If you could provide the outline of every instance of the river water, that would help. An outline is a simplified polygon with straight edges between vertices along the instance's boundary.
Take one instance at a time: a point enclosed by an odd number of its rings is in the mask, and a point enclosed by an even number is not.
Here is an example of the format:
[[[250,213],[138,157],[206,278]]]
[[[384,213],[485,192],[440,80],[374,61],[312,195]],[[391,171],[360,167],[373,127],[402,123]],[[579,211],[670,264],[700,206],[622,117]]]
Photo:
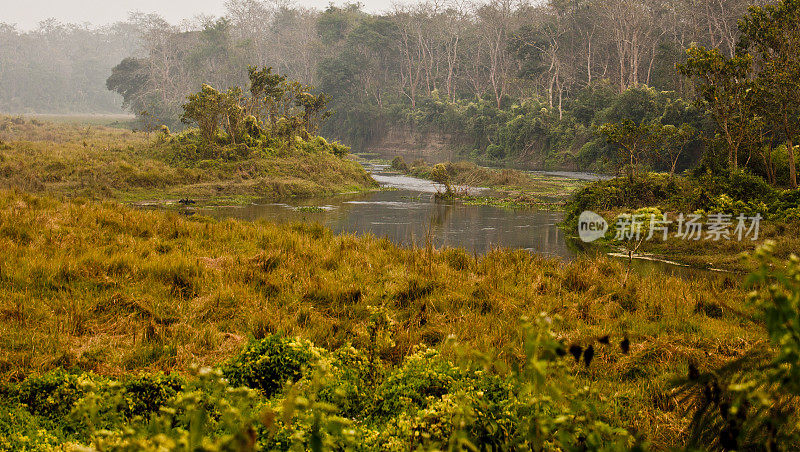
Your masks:
[[[199,211],[205,215],[246,219],[267,219],[278,222],[318,222],[338,233],[372,234],[378,237],[386,237],[397,244],[424,246],[429,240],[434,246],[460,247],[471,253],[484,253],[496,247],[525,249],[535,253],[569,259],[576,255],[567,245],[563,232],[557,227],[563,218],[563,212],[546,210],[515,210],[490,206],[475,206],[438,201],[434,196],[440,188],[433,182],[394,173],[384,165],[364,163],[367,169],[384,190],[358,194],[342,195],[332,198],[304,200],[293,203],[257,203],[242,207],[218,207]],[[477,193],[481,189],[471,189]]]
[[[582,252],[571,246],[558,225],[564,218],[564,212],[548,210],[516,210],[491,206],[477,206],[438,201],[434,195],[443,188],[430,181],[402,175],[390,170],[387,165],[366,161],[361,162],[383,189],[371,192],[347,194],[319,199],[307,199],[291,203],[256,203],[245,206],[221,206],[205,209],[198,209],[198,213],[214,217],[230,217],[249,220],[264,219],[280,223],[307,222],[319,223],[338,233],[372,234],[402,245],[425,246],[429,241],[436,247],[460,247],[471,253],[483,254],[495,248],[509,248],[522,249],[538,254],[569,260]],[[634,260],[634,267],[640,272],[652,272],[667,273],[691,278],[716,276],[718,273],[668,262],[641,260]],[[558,172],[551,176],[590,180],[605,177],[584,173]],[[475,195],[484,189],[471,188]]]

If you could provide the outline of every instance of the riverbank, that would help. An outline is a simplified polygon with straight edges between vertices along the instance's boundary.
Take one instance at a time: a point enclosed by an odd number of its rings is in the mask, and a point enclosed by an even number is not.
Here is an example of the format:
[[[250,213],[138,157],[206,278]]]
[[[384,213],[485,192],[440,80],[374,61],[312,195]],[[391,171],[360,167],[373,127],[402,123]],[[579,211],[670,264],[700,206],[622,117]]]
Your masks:
[[[690,280],[658,274],[639,277],[620,262],[604,258],[580,259],[565,263],[514,250],[498,250],[477,258],[457,249],[400,248],[383,239],[332,234],[329,230],[309,224],[282,225],[181,216],[172,212],[144,211],[111,203],[62,201],[3,190],[0,194],[0,240],[5,251],[0,257],[1,343],[0,374],[6,382],[61,368],[119,378],[142,373],[173,372],[186,375],[192,365],[219,366],[238,353],[250,337],[262,338],[277,332],[310,340],[330,351],[349,344],[366,353],[373,349],[375,308],[385,312],[387,341],[377,350],[386,372],[394,372],[420,344],[439,349],[448,360],[458,357],[446,343],[455,339],[463,348],[492,355],[491,373],[524,359],[522,318],[562,318],[552,325],[555,338],[566,344],[592,345],[598,350],[590,367],[565,359],[566,371],[579,387],[591,385],[595,394],[578,396],[604,413],[600,419],[661,447],[677,446],[685,439],[685,420],[670,393],[670,382],[686,374],[689,361],[696,360],[708,369],[741,355],[754,344],[767,339],[761,327],[740,317],[750,311],[737,278]],[[616,343],[627,337],[631,345],[627,355],[595,341],[608,335]]]
[[[753,272],[758,263],[741,257],[746,253],[750,253],[767,240],[772,241],[775,256],[785,260],[800,250],[800,237],[796,232],[800,227],[800,191],[775,188],[770,186],[760,178],[743,172],[712,176],[675,176],[653,173],[640,175],[632,180],[626,177],[592,183],[574,194],[567,204],[564,228],[567,235],[578,237],[578,216],[585,211],[592,211],[603,217],[610,227],[604,236],[587,247],[595,247],[625,254],[629,251],[655,259],[673,261],[694,267],[726,270],[741,273]],[[628,225],[627,238],[616,241],[618,219],[623,215],[639,215],[640,231],[637,238]],[[682,213],[686,221],[695,214],[699,229],[685,237],[679,234],[677,220]],[[651,214],[659,221],[667,214],[668,228],[666,241],[660,230],[648,241]],[[720,234],[709,234],[708,226],[714,214],[727,215],[727,224],[720,224]],[[735,232],[739,215],[744,215],[746,230],[741,230],[741,237]],[[759,220],[754,227],[752,218],[757,216]],[[686,226],[681,231],[686,235]]]
[[[552,209],[562,207],[564,202],[571,194],[590,183],[590,181],[571,177],[565,174],[536,173],[513,169],[499,169],[483,167],[468,161],[444,163],[449,183],[456,187],[451,197],[472,205],[491,205],[510,208],[545,208]],[[434,165],[418,160],[409,164],[401,157],[397,157],[392,162],[391,168],[405,174],[424,179],[432,179]],[[490,194],[474,194],[458,189],[458,187],[479,187],[492,189]]]
[[[348,157],[336,154],[329,149],[329,144],[317,137],[297,145],[290,151],[254,151],[239,149],[234,153],[226,151],[215,158],[192,158],[193,144],[183,144],[162,132],[149,134],[102,126],[68,123],[50,123],[19,117],[1,117],[0,122],[0,187],[21,189],[29,192],[58,196],[112,199],[124,202],[191,200],[200,204],[242,204],[255,199],[277,200],[325,196],[340,193],[374,189],[377,185],[358,164]]]

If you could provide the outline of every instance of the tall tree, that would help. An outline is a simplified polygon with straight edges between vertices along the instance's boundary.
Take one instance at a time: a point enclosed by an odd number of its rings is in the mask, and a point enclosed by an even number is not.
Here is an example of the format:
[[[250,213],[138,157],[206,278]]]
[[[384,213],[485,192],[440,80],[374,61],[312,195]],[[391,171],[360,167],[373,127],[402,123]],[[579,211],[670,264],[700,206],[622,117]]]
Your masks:
[[[516,28],[516,12],[512,0],[494,0],[477,8],[475,12],[476,17],[481,21],[480,32],[481,39],[484,43],[488,57],[488,78],[497,107],[500,108],[503,97],[507,92],[510,76],[512,59],[508,51],[508,39],[512,30]]]
[[[655,3],[648,3],[638,0],[611,0],[603,4],[599,11],[603,16],[604,20],[611,31],[613,46],[618,67],[618,80],[620,92],[645,81],[642,77],[642,66],[646,58],[654,53],[657,41],[654,14]]]
[[[734,169],[738,167],[738,156],[740,147],[746,142],[754,124],[751,97],[753,84],[749,77],[750,69],[752,65],[752,58],[746,54],[727,57],[718,49],[707,50],[703,47],[692,47],[687,50],[688,58],[686,63],[677,67],[681,73],[695,80],[700,102],[712,115],[719,129],[727,150],[729,165]]]
[[[756,58],[755,89],[765,100],[764,115],[780,126],[786,140],[789,159],[789,182],[793,188],[797,188],[797,179],[794,146],[800,133],[800,50],[800,0],[782,0],[772,4],[750,7],[748,14],[739,22],[742,33],[741,47],[752,52]]]
[[[642,160],[653,156],[660,140],[660,126],[645,124],[639,124],[627,119],[617,123],[607,123],[599,127],[598,133],[610,143],[618,147],[618,152],[619,169],[627,168],[629,179],[634,178]]]

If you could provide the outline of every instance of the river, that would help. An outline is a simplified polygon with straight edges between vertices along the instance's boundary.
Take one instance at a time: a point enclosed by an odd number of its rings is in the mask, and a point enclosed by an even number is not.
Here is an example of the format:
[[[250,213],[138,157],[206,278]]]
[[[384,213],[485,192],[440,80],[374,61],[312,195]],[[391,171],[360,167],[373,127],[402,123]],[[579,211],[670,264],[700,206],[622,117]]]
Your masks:
[[[389,170],[386,165],[365,162],[364,166],[384,190],[365,193],[344,195],[316,200],[308,199],[292,203],[257,203],[241,207],[217,207],[198,211],[203,214],[218,217],[232,217],[251,220],[263,218],[278,222],[318,222],[338,233],[372,234],[378,237],[385,237],[398,244],[424,246],[428,240],[435,246],[461,247],[471,253],[484,253],[496,247],[517,248],[564,259],[571,259],[576,254],[567,245],[563,231],[557,227],[563,218],[563,212],[547,210],[515,210],[490,206],[477,206],[437,201],[435,195],[439,187],[431,181],[401,175]]]
[[[402,175],[390,170],[387,165],[368,161],[361,162],[383,189],[365,193],[344,194],[339,196],[282,203],[255,203],[245,206],[220,206],[198,209],[198,213],[218,218],[227,217],[251,220],[264,219],[280,223],[305,222],[319,223],[338,233],[371,234],[378,237],[386,237],[396,244],[424,246],[430,241],[435,247],[460,247],[471,253],[483,254],[495,248],[523,249],[537,254],[569,260],[582,252],[571,246],[559,224],[565,218],[562,211],[542,209],[530,210],[517,210],[492,206],[445,202],[436,199],[435,193],[442,188],[430,181]],[[716,276],[721,274],[707,270],[682,266],[674,263],[635,259],[634,266],[640,272],[668,273],[690,278]],[[590,180],[604,177],[585,173],[557,172],[551,176]],[[478,192],[483,189],[471,189]]]

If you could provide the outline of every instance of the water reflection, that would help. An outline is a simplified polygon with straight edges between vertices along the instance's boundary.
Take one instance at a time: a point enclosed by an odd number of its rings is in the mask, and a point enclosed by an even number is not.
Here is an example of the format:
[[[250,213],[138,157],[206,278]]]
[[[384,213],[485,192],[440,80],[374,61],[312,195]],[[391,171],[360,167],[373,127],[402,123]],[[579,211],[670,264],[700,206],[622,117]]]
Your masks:
[[[462,247],[470,252],[482,254],[496,247],[521,248],[540,254],[569,258],[574,257],[574,252],[567,246],[562,231],[556,226],[563,219],[563,213],[543,210],[531,211],[517,211],[488,206],[475,206],[438,202],[432,193],[406,190],[393,190],[341,197],[318,204],[308,200],[302,204],[256,204],[243,207],[226,207],[200,211],[206,215],[247,219],[267,219],[277,222],[320,222],[336,232],[367,234],[384,237],[398,244],[424,246],[429,239],[434,246]],[[301,205],[319,207],[316,212],[303,209]]]
[[[371,234],[405,246],[425,246],[429,241],[436,247],[460,247],[471,253],[483,254],[495,248],[515,248],[568,260],[578,255],[601,253],[605,252],[573,238],[568,240],[558,225],[563,219],[563,212],[543,210],[514,210],[488,206],[473,206],[438,201],[434,195],[440,187],[429,181],[392,173],[383,165],[365,162],[365,166],[383,187],[394,189],[293,203],[267,203],[238,207],[222,207],[198,210],[202,214],[218,217],[232,217],[250,220],[265,219],[278,223],[295,222],[315,222],[325,225],[337,233]],[[634,260],[631,266],[641,274],[665,273],[692,279],[725,276],[711,271],[659,262]],[[565,176],[578,177],[573,173],[564,173]]]

